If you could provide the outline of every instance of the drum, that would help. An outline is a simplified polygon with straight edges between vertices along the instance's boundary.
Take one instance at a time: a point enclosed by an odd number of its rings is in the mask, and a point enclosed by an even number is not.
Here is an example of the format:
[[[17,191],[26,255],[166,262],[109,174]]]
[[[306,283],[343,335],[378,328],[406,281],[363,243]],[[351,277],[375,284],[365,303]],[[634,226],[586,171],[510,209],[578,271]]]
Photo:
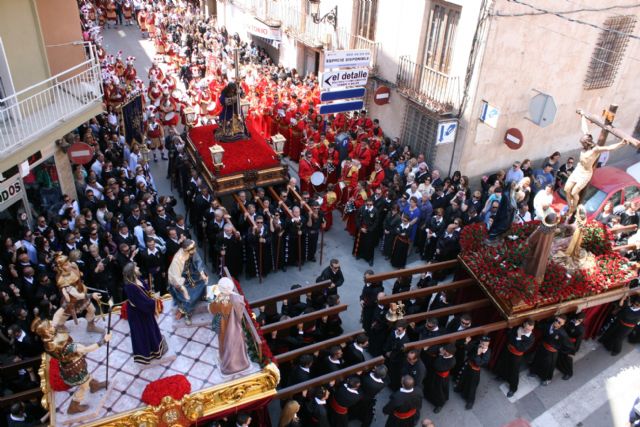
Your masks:
[[[183,96],[183,92],[179,89],[174,89],[171,94],[171,96],[173,99],[173,100],[177,102],[181,100]]]
[[[175,126],[178,124],[179,120],[179,115],[174,112],[170,112],[166,113],[163,120],[163,124],[166,126]]]
[[[325,177],[323,173],[319,171],[315,171],[312,175],[311,174],[310,181],[313,186],[319,186],[323,184],[325,180]]]

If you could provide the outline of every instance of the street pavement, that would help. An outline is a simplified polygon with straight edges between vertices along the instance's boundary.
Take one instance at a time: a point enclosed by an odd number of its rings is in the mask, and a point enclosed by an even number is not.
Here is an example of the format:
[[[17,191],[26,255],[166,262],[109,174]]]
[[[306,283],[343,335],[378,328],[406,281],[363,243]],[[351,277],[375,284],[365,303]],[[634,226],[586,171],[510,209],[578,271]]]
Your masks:
[[[464,410],[465,403],[453,390],[449,401],[440,413],[434,415],[432,405],[424,401],[421,412],[422,418],[428,417],[434,421],[436,426],[475,426],[490,427],[503,426],[516,420],[524,420],[537,427],[560,427],[581,426],[588,427],[627,426],[627,417],[634,399],[640,394],[640,349],[626,343],[619,357],[611,357],[597,342],[586,341],[576,360],[574,377],[567,381],[562,381],[558,372],[549,386],[542,387],[537,380],[526,377],[526,371],[521,374],[521,388],[511,400],[506,398],[507,386],[494,380],[490,372],[483,370],[475,405],[472,410]],[[260,284],[257,279],[246,280],[239,278],[248,301],[288,290],[292,284],[311,284],[333,257],[340,261],[346,281],[339,291],[341,302],[349,305],[349,309],[341,314],[345,333],[361,328],[359,298],[363,282],[363,273],[371,267],[376,273],[394,269],[378,252],[373,267],[351,255],[353,240],[343,229],[343,224],[337,212],[334,216],[334,227],[325,234],[324,243],[323,263],[306,263],[301,270],[290,268],[284,273],[279,271],[268,275]],[[134,55],[139,77],[146,81],[154,50],[150,41],[142,40],[137,26],[104,30],[104,47],[110,54],[123,50],[123,57]],[[152,170],[160,195],[173,193],[166,178],[166,162],[152,163]],[[383,426],[386,420],[381,409],[388,400],[389,393],[386,389],[379,395],[374,426]],[[273,423],[277,423],[280,405],[275,401],[270,407]],[[421,264],[416,255],[411,255],[408,267]],[[385,286],[387,293],[391,293],[392,281],[386,281]],[[185,213],[181,201],[177,210]],[[359,422],[352,422],[351,426],[358,426]]]

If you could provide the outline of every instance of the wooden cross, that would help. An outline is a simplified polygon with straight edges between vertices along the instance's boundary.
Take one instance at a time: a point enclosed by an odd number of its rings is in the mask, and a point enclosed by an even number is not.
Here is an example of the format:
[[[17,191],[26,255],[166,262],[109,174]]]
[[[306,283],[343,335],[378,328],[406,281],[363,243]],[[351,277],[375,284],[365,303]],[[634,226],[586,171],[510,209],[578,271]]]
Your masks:
[[[615,112],[617,109],[617,105],[611,105],[608,110],[603,111],[604,120],[595,115],[586,112],[580,109],[576,111],[583,118],[602,129],[598,141],[598,145],[604,145],[604,144],[609,133],[622,140],[625,140],[637,148],[640,148],[640,140],[637,139],[612,125],[613,119],[615,116]]]

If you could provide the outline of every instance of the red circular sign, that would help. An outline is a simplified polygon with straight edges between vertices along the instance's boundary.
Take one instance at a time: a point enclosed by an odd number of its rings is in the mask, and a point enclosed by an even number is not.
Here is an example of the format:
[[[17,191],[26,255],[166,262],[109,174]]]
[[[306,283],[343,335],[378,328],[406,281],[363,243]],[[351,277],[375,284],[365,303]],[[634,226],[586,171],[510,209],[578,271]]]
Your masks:
[[[71,162],[75,164],[83,165],[88,163],[92,160],[94,153],[93,148],[89,145],[85,143],[81,142],[76,142],[69,147],[67,151],[69,157]]]
[[[374,96],[374,103],[377,105],[384,105],[389,103],[390,97],[391,92],[389,87],[385,86],[381,86],[375,91]]]
[[[522,132],[516,128],[510,128],[505,132],[504,142],[510,149],[515,150],[519,149],[522,147],[524,140]]]

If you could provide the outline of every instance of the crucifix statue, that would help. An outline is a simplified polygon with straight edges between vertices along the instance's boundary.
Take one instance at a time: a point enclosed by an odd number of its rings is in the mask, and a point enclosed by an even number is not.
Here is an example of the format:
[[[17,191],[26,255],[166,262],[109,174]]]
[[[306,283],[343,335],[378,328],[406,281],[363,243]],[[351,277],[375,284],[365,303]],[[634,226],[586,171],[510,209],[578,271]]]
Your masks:
[[[567,218],[571,221],[580,200],[580,193],[588,184],[591,180],[596,163],[601,153],[616,150],[627,144],[632,144],[637,147],[640,143],[638,140],[613,127],[612,125],[603,123],[597,118],[588,114],[581,110],[576,111],[581,117],[581,128],[583,135],[580,139],[582,149],[579,155],[579,160],[575,169],[569,177],[565,185],[564,190],[567,198],[568,206]],[[589,122],[590,122],[603,129],[603,132],[608,132],[621,139],[621,142],[607,146],[604,145],[604,139],[601,137],[603,145],[596,144],[593,137],[589,131]]]
[[[217,140],[225,142],[240,140],[249,138],[249,134],[246,127],[244,114],[241,105],[241,100],[244,96],[240,83],[239,66],[240,68],[239,54],[240,48],[236,47],[234,50],[234,55],[235,81],[230,81],[221,92],[220,97],[220,103],[222,106],[222,111],[219,116],[219,123],[220,127],[216,130],[215,136]]]

